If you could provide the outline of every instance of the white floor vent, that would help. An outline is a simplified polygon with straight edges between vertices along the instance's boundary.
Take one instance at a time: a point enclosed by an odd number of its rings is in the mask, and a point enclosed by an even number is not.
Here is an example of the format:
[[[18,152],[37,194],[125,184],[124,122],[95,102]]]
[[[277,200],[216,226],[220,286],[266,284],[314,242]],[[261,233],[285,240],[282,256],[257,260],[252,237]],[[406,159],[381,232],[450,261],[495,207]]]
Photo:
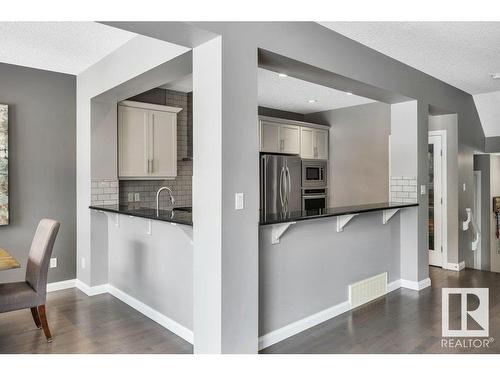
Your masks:
[[[387,274],[386,272],[370,278],[357,282],[353,284],[349,285],[349,301],[352,309],[382,296],[387,293]]]

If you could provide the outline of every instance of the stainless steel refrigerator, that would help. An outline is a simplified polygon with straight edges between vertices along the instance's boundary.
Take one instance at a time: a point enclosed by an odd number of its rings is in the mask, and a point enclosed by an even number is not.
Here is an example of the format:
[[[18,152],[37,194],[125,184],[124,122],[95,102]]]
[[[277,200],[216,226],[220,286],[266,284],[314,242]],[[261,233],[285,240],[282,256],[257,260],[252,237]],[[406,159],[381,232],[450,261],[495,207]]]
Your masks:
[[[297,156],[292,156],[269,154],[261,155],[260,176],[261,209],[263,214],[282,214],[294,211],[301,211],[301,159]]]

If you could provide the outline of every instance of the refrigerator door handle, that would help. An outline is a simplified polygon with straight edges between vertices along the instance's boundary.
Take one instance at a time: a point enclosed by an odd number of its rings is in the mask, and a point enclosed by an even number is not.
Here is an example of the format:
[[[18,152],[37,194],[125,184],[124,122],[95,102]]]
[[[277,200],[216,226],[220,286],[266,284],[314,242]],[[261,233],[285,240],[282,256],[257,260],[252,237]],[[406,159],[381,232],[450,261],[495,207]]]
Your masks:
[[[286,203],[288,208],[288,205],[291,194],[291,178],[290,171],[288,167],[289,166],[286,166],[287,184],[287,188]]]
[[[268,160],[265,156],[263,159],[262,157],[262,173],[261,177],[262,181],[262,190],[261,194],[262,204],[264,210],[264,214],[268,213],[267,212],[267,183],[266,179],[267,171],[267,164]]]
[[[284,207],[283,190],[283,176],[285,172],[285,169],[286,168],[282,167],[280,172],[279,187],[279,194],[280,198],[281,206]]]

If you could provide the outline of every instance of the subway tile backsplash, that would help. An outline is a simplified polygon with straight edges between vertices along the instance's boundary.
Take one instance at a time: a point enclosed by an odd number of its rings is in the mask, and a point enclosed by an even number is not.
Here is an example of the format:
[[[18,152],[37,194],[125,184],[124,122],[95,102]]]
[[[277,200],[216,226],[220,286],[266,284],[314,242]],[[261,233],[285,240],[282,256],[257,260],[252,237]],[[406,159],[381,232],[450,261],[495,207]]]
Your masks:
[[[91,181],[91,205],[104,205],[117,204],[119,200],[119,184],[118,180],[114,179],[96,179]]]
[[[417,203],[417,180],[415,176],[391,176],[390,181],[390,201],[400,203]]]
[[[175,207],[192,207],[192,176],[193,172],[192,151],[192,95],[185,93],[169,90],[159,89],[155,89],[130,99],[133,100],[163,104],[175,107],[181,107],[184,109],[178,114],[177,121],[177,176],[175,179],[163,180],[120,180],[119,185],[119,204],[133,204],[142,207],[156,208],[156,192],[161,186],[166,186],[171,188],[176,201]],[[160,200],[160,208],[169,208],[168,194],[163,191]],[[140,202],[129,202],[129,194],[133,195],[138,192],[140,197]]]
[[[188,161],[178,161],[178,174],[175,180],[120,180],[119,199],[121,204],[135,204],[141,207],[145,207],[156,208],[156,193],[159,188],[163,186],[170,187],[175,198],[175,207],[192,207],[192,161]],[[170,204],[168,198],[167,192],[162,192],[160,199],[160,208],[168,208]],[[128,197],[129,193],[134,194],[139,192],[140,198],[140,202],[128,202]]]

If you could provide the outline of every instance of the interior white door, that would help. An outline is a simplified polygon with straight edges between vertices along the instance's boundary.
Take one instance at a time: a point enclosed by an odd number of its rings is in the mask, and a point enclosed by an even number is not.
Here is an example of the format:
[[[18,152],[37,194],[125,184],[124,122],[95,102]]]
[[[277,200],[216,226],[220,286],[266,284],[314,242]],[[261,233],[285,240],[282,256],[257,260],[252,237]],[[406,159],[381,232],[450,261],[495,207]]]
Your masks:
[[[482,199],[481,194],[481,171],[474,171],[474,198],[473,219],[474,219],[478,229],[481,234],[481,199]],[[481,257],[481,240],[479,235],[479,240],[477,248],[474,252],[474,268],[480,270],[481,270],[482,266]]]
[[[315,151],[315,158],[318,159],[327,160],[328,158],[328,145],[329,141],[328,137],[329,135],[328,131],[324,130],[315,130],[315,139],[314,143],[316,148]]]
[[[442,217],[443,214],[442,209],[442,144],[440,135],[429,136],[428,152],[429,166],[429,183],[428,187],[429,207],[429,217],[428,221],[429,235],[429,265],[442,267],[443,263],[442,232],[443,230],[442,226],[443,222]]]
[[[282,144],[281,145],[281,152],[285,153],[294,154],[300,154],[300,129],[298,126],[288,125],[282,125],[280,131],[280,136]]]
[[[260,121],[260,151],[265,152],[281,152],[280,130],[281,124],[265,121]]]
[[[147,157],[148,149],[148,111],[144,109],[123,106],[119,106],[118,112],[119,160],[119,177],[133,177],[144,176],[148,171]]]
[[[160,177],[175,177],[177,174],[177,133],[176,114],[174,113],[159,111],[150,111],[150,133],[153,137],[150,137],[150,154],[151,160],[150,175]]]

